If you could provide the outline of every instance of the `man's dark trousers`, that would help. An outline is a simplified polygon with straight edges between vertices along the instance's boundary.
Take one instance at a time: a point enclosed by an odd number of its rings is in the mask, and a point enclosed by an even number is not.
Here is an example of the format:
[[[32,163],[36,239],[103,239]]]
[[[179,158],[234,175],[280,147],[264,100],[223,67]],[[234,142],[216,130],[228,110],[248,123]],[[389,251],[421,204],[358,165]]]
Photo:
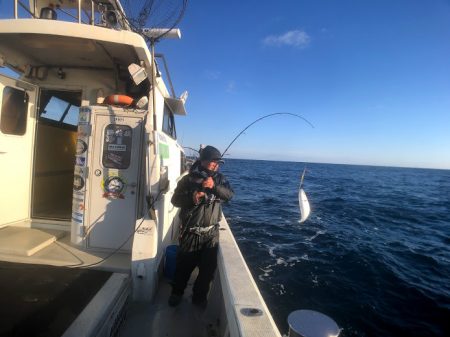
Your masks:
[[[218,244],[212,247],[204,247],[196,251],[188,252],[178,251],[176,262],[176,268],[172,293],[178,295],[182,296],[185,288],[192,272],[197,265],[199,268],[199,273],[193,287],[193,302],[201,302],[206,301],[209,290],[209,286],[214,276],[217,265]]]

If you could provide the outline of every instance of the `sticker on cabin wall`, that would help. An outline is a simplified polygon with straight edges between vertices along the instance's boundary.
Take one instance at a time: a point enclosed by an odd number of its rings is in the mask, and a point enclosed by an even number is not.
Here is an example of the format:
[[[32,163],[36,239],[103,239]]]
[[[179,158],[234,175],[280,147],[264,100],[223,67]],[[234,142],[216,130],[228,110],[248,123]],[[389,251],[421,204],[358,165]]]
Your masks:
[[[84,192],[79,192],[75,191],[73,192],[72,207],[72,221],[82,225],[84,222],[85,203],[84,196]]]
[[[81,138],[90,136],[91,130],[91,126],[89,125],[78,125],[78,131],[77,129],[78,137],[79,138]]]
[[[126,151],[127,147],[126,145],[110,144],[108,144],[108,151]]]
[[[167,143],[167,139],[166,138],[163,134],[159,133],[158,132],[158,137],[160,141]]]
[[[162,159],[168,159],[169,157],[169,147],[168,145],[163,143],[159,143],[159,152]]]
[[[85,192],[83,191],[78,191],[74,190],[73,193],[73,198],[83,198],[83,200],[85,196]]]
[[[80,109],[78,121],[79,124],[88,124],[90,120],[90,112],[88,109],[87,111],[84,109]]]
[[[72,221],[77,222],[75,223],[83,224],[83,216],[77,216],[73,211],[72,216]]]
[[[102,180],[102,181],[101,185],[104,192],[103,196],[104,198],[113,199],[123,199],[125,198],[124,193],[126,189],[126,182],[123,177],[117,176],[109,176],[106,179]]]
[[[72,213],[72,217],[74,218],[81,219],[82,221],[84,214],[77,212],[73,211]]]
[[[76,163],[74,163],[78,166],[82,166],[84,167],[86,163],[86,159],[85,157],[77,156],[76,157]]]
[[[107,171],[107,175],[110,176],[119,176],[119,170],[117,169],[108,169]]]
[[[84,199],[80,199],[74,198],[72,204],[72,210],[73,212],[84,213],[85,207]]]
[[[82,176],[80,177],[86,178],[87,176],[87,167],[83,167],[79,166],[76,165],[74,170],[74,174],[77,175]]]
[[[79,175],[75,174],[74,177],[74,181],[73,188],[75,191],[79,191],[83,190],[85,186],[85,182],[83,177]]]
[[[137,234],[144,235],[150,235],[152,230],[152,227],[150,226],[141,226],[136,232]]]
[[[120,169],[128,169],[131,163],[132,135],[132,130],[130,126],[126,125],[111,124],[106,127],[104,133],[104,141],[102,157],[102,163],[105,168]]]
[[[77,139],[76,150],[76,154],[79,155],[84,154],[82,153],[86,152],[87,148],[88,147],[86,142],[85,141],[81,139]]]

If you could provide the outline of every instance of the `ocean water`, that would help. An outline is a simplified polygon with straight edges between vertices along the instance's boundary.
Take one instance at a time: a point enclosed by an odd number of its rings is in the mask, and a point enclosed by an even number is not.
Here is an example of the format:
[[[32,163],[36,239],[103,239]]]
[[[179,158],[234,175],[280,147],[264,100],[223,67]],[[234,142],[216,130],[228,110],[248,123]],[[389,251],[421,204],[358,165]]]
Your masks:
[[[304,183],[304,189],[309,199],[312,211],[309,220],[299,224],[298,188],[301,174],[305,165],[301,163],[228,159],[222,167],[236,193],[234,199],[224,207],[224,212],[250,269],[281,332],[287,334],[288,328],[286,320],[289,313],[300,308],[319,311],[333,318],[342,329],[341,336],[450,336],[450,170],[437,170],[360,166],[323,164],[307,164],[307,172]]]

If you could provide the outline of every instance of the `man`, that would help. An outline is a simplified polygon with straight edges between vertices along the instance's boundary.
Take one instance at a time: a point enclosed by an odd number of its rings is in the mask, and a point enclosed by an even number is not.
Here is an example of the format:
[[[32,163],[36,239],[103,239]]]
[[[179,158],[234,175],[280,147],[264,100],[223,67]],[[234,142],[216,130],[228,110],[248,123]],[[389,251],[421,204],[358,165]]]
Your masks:
[[[223,162],[220,151],[213,146],[206,146],[200,153],[200,158],[192,167],[188,175],[184,176],[178,183],[171,201],[174,206],[181,208],[179,215],[181,222],[180,238],[179,242],[180,246],[177,256],[175,276],[169,301],[169,306],[175,306],[179,304],[191,274],[195,267],[198,266],[199,272],[193,287],[193,293],[192,302],[202,307],[206,307],[209,288],[217,266],[217,257],[219,238],[219,224],[222,214],[221,202],[230,200],[234,193],[224,175],[218,172],[219,164]]]

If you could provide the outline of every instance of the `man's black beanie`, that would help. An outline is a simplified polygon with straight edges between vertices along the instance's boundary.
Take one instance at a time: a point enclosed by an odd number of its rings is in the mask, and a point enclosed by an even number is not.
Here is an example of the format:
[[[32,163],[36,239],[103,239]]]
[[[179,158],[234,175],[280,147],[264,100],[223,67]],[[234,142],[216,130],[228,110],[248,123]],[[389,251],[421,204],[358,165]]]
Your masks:
[[[217,161],[222,163],[224,162],[222,159],[220,151],[216,148],[208,145],[209,146],[207,146],[201,150],[200,155],[200,160],[203,161]]]

